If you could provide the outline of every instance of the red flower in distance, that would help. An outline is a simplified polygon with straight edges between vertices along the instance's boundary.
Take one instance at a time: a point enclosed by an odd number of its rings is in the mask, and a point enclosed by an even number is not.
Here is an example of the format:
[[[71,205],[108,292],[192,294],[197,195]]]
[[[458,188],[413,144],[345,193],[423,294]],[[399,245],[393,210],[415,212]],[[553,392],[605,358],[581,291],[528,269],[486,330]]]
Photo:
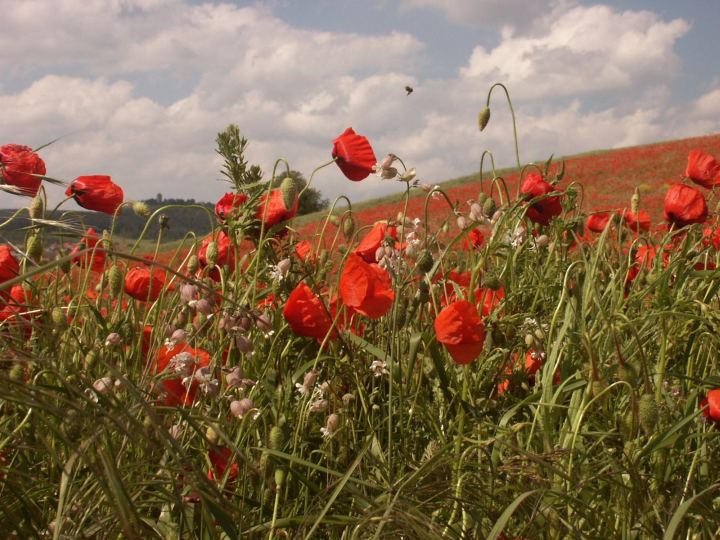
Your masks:
[[[535,223],[543,225],[548,225],[551,220],[562,212],[561,199],[561,195],[546,198],[533,204],[528,208],[527,213],[528,218]],[[535,172],[530,172],[525,178],[521,186],[520,191],[528,200],[547,195],[557,190],[552,185],[545,181],[539,173]]]
[[[306,240],[302,240],[295,245],[294,251],[298,258],[303,261],[307,261],[311,254],[312,250],[312,244]]]
[[[18,262],[12,254],[11,248],[7,245],[0,245],[0,285],[4,282],[12,279],[18,276],[20,267]]]
[[[706,188],[711,189],[720,183],[720,163],[712,156],[699,150],[694,150],[689,153],[687,167],[685,172],[685,176],[694,182]]]
[[[297,193],[295,196],[295,201],[292,208],[286,208],[281,190],[279,188],[272,190],[261,197],[260,204],[255,217],[259,220],[264,221],[265,227],[271,227],[282,222],[293,218],[297,213],[299,205],[299,198]]]
[[[534,383],[536,373],[541,369],[544,357],[533,349],[526,351],[525,358],[525,363],[522,370],[527,377],[530,384]],[[517,353],[513,353],[511,360],[505,367],[505,379],[497,384],[497,392],[499,396],[503,395],[510,389],[511,379],[515,369],[517,368],[518,361],[518,357]]]
[[[482,232],[478,228],[474,228],[468,232],[467,237],[463,239],[465,249],[480,249],[484,242],[484,236]]]
[[[163,270],[159,268],[155,268],[151,271],[149,267],[142,266],[132,268],[128,271],[125,277],[125,292],[130,296],[141,301],[155,301],[159,296],[165,284],[165,274]]]
[[[187,343],[181,343],[172,347],[164,346],[157,353],[153,361],[153,373],[164,375],[161,382],[165,395],[162,403],[168,406],[182,406],[192,404],[199,384],[194,375],[197,369],[209,366],[211,359],[210,355],[204,350],[190,347]],[[190,377],[187,387],[183,383],[183,378]]]
[[[624,224],[633,231],[638,232],[649,232],[651,221],[649,214],[643,210],[639,210],[637,214],[628,211],[624,212],[623,217]]]
[[[232,450],[227,447],[220,447],[209,451],[209,457],[212,467],[207,474],[208,479],[220,481],[227,475],[227,480],[225,486],[228,490],[232,487],[238,476],[239,470],[239,466],[237,462],[230,463],[232,458]]]
[[[69,255],[76,255],[72,258],[72,262],[77,264],[83,268],[89,268],[95,272],[103,272],[104,270],[106,255],[105,251],[101,246],[97,246],[101,239],[92,226],[71,251]],[[83,253],[79,253],[88,248],[90,251]]]
[[[366,137],[356,134],[350,126],[339,136],[333,142],[332,156],[343,173],[349,180],[358,181],[365,179],[369,174],[373,173],[377,160],[373,150]]]
[[[394,298],[390,277],[387,271],[375,264],[370,264],[357,254],[351,253],[347,259],[340,279],[339,288],[341,301],[351,310],[361,314],[373,320],[378,319],[387,313],[392,305]]]
[[[591,215],[587,217],[586,224],[586,228],[590,231],[596,233],[602,233],[610,222],[613,215],[611,212],[600,212]]]
[[[219,220],[223,221],[229,217],[233,217],[237,209],[247,202],[247,195],[243,193],[239,193],[227,192],[218,201],[215,206],[215,213]]]
[[[385,241],[388,236],[394,240],[397,240],[397,231],[395,227],[391,227],[385,222],[378,222],[373,225],[371,230],[365,235],[353,252],[361,256],[366,262],[371,263],[377,262],[376,255],[377,250]]]
[[[457,300],[448,305],[439,313],[434,322],[434,328],[437,340],[445,346],[456,364],[468,364],[474,361],[482,351],[485,336],[483,323],[474,305],[464,300]]]
[[[114,215],[117,209],[122,205],[124,198],[123,188],[112,182],[111,177],[106,175],[93,175],[91,176],[79,176],[70,184],[65,193],[68,196],[72,196],[78,205],[89,210],[99,211],[110,215]]]
[[[667,191],[664,201],[664,214],[665,220],[679,227],[683,227],[690,224],[701,223],[705,221],[707,217],[708,211],[705,199],[701,192],[692,187],[682,184],[673,184]]]
[[[332,330],[332,320],[322,301],[305,283],[301,282],[290,294],[283,310],[283,315],[294,333],[300,336],[314,338],[321,342]],[[334,330],[330,338],[336,337]]]
[[[8,184],[19,188],[22,195],[31,196],[36,196],[42,181],[42,177],[46,174],[46,167],[44,161],[29,147],[23,145],[11,144],[0,146],[0,177]]]
[[[706,421],[714,423],[716,426],[720,426],[720,389],[713,389],[708,392],[707,395],[700,400],[700,406],[703,410],[703,416],[705,417]]]

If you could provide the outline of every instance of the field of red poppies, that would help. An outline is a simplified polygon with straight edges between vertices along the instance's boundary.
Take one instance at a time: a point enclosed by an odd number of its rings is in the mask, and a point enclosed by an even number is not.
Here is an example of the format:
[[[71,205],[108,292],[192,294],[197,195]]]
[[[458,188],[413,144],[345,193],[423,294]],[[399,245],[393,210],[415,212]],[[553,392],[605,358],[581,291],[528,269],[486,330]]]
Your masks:
[[[115,216],[123,208],[146,218],[145,232],[126,249],[119,249],[112,231],[75,230],[59,220],[46,195],[59,184],[39,152],[18,144],[0,146],[0,188],[28,201],[15,217],[29,220],[24,246],[0,245],[0,528],[7,538],[676,538],[714,538],[720,534],[720,367],[720,270],[720,233],[714,195],[720,180],[720,135],[523,166],[511,172],[486,170],[481,180],[450,188],[422,185],[398,155],[376,156],[370,141],[350,128],[332,140],[332,160],[317,168],[336,167],[351,181],[394,181],[406,190],[398,202],[354,212],[345,204],[301,227],[293,225],[300,195],[295,180],[280,173],[264,179],[243,158],[244,140],[231,125],[217,139],[230,189],[209,213],[217,227],[206,239],[189,236],[171,252],[164,251],[161,225],[153,252],[138,252],[152,225],[162,224],[163,212],[129,200],[109,176],[80,176],[65,185],[66,203]],[[74,246],[50,257],[42,247],[50,240],[49,227],[61,229]],[[480,130],[493,128],[488,108],[479,115]]]

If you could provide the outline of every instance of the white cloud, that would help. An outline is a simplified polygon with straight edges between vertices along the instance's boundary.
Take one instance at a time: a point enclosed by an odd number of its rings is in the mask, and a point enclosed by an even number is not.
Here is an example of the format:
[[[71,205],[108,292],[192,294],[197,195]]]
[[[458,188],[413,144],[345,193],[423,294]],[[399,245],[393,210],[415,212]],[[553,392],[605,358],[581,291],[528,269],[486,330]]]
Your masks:
[[[638,86],[664,81],[678,73],[679,59],[674,50],[675,42],[689,30],[689,24],[680,18],[667,22],[661,20],[653,13],[645,11],[616,11],[607,6],[599,5],[588,7],[575,7],[556,18],[542,18],[545,25],[537,24],[535,34],[506,38],[496,47],[489,51],[480,46],[475,48],[466,67],[461,70],[461,76],[469,80],[490,82],[496,80],[510,84],[517,98],[542,98],[583,94],[623,89],[633,93]]]
[[[123,186],[128,198],[146,198],[157,193],[213,201],[229,187],[214,180],[220,177],[214,147],[215,134],[233,121],[251,141],[247,158],[269,172],[277,157],[287,157],[291,166],[309,176],[314,167],[330,159],[331,140],[350,125],[370,139],[379,159],[388,151],[400,155],[425,181],[434,182],[474,171],[484,148],[494,151],[499,166],[513,164],[512,131],[507,108],[498,95],[493,98],[491,123],[483,134],[478,132],[475,115],[484,104],[484,93],[496,77],[509,81],[519,122],[521,158],[526,161],[546,158],[550,153],[563,154],[720,130],[720,93],[716,88],[688,105],[674,107],[664,80],[676,72],[675,42],[688,28],[683,20],[666,22],[649,12],[619,12],[603,6],[570,9],[533,33],[506,33],[499,45],[488,51],[477,47],[461,74],[448,80],[417,80],[411,67],[423,59],[423,43],[408,33],[390,33],[378,36],[301,30],[288,25],[265,8],[207,4],[192,6],[184,0],[116,0],[112,2],[64,0],[53,13],[50,1],[0,2],[8,23],[0,35],[0,68],[10,74],[22,56],[30,70],[41,69],[34,82],[17,91],[0,91],[0,144],[11,142],[38,146],[61,135],[65,137],[42,152],[51,176],[70,179],[82,174],[109,173]],[[401,186],[372,177],[363,182],[348,182],[334,165],[319,172],[314,182],[329,198],[344,192],[354,200],[400,190]],[[144,95],[135,75],[144,69],[167,85],[180,78],[194,81],[178,99],[164,101]],[[26,202],[0,193],[0,207]],[[592,95],[601,88],[609,106],[594,104]],[[404,94],[405,83],[416,87],[411,97]]]

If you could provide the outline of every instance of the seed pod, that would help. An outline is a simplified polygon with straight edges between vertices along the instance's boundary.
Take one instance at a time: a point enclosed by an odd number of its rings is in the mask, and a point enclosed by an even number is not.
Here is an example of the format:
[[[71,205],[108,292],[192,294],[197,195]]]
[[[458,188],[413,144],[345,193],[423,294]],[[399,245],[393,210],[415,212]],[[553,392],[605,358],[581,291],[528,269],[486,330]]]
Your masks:
[[[637,374],[633,366],[629,364],[625,363],[618,366],[617,371],[617,375],[618,379],[629,383],[634,386],[637,379]]]
[[[641,396],[639,400],[638,410],[639,422],[643,430],[646,434],[650,434],[655,428],[658,418],[658,407],[654,395],[650,393],[646,393]]]
[[[206,259],[208,267],[212,267],[216,265],[218,254],[218,249],[217,242],[212,241],[208,243],[206,251]]]

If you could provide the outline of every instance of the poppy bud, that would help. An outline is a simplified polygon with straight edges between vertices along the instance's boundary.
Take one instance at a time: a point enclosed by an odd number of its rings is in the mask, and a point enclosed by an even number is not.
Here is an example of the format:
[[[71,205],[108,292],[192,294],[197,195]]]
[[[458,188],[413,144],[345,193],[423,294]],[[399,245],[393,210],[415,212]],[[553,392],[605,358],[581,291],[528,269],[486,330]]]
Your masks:
[[[289,176],[284,178],[280,186],[280,190],[285,208],[288,209],[292,208],[294,206],[297,193],[295,181]]]
[[[429,250],[424,250],[420,255],[418,259],[416,264],[416,268],[418,272],[423,274],[428,272],[432,269],[434,262],[431,254]]]
[[[40,195],[36,195],[33,199],[29,207],[29,215],[31,219],[41,218],[43,214],[44,207],[44,203],[42,198]]]
[[[42,241],[39,234],[32,234],[28,239],[26,245],[26,252],[29,259],[33,261],[38,261],[41,259],[43,250]]]
[[[83,362],[85,371],[90,371],[95,366],[97,358],[96,352],[94,350],[90,350],[86,355]]]
[[[343,222],[343,234],[346,240],[350,240],[355,232],[355,223],[354,219],[351,214],[347,214]]]
[[[212,267],[216,265],[218,254],[218,246],[216,241],[210,241],[207,245],[207,247],[205,256],[208,266]]]
[[[478,222],[483,220],[484,216],[483,209],[481,205],[477,202],[473,202],[470,206],[470,218],[474,221]]]
[[[51,313],[51,319],[55,327],[60,328],[65,328],[67,325],[67,319],[61,308],[55,306]]]
[[[284,436],[282,428],[276,425],[271,428],[268,439],[270,449],[278,451],[282,450],[284,445]]]
[[[485,129],[490,119],[490,110],[487,106],[481,110],[478,117],[478,122],[479,128],[481,132]]]
[[[150,214],[150,210],[148,206],[145,202],[140,201],[135,201],[132,205],[133,212],[140,217],[147,218]]]
[[[199,266],[199,260],[197,256],[196,255],[192,255],[189,259],[187,265],[188,272],[193,275],[197,270]]]
[[[277,468],[274,473],[274,478],[277,491],[281,488],[284,483],[285,477],[285,472],[282,468]]]
[[[607,381],[600,379],[592,381],[591,386],[590,392],[593,399],[600,395],[607,389]]]
[[[640,427],[641,426],[646,434],[650,434],[654,429],[656,425],[658,417],[658,407],[654,395],[647,393],[641,396],[639,400],[638,410]]]
[[[117,265],[113,265],[108,272],[108,276],[109,290],[112,297],[117,298],[121,294],[123,287],[124,282],[121,270]]]
[[[215,445],[217,444],[219,440],[219,436],[217,432],[213,427],[214,426],[208,426],[205,435],[207,440],[210,444]]]
[[[490,217],[495,213],[496,209],[496,204],[493,198],[488,197],[484,202],[482,209],[485,216]]]

